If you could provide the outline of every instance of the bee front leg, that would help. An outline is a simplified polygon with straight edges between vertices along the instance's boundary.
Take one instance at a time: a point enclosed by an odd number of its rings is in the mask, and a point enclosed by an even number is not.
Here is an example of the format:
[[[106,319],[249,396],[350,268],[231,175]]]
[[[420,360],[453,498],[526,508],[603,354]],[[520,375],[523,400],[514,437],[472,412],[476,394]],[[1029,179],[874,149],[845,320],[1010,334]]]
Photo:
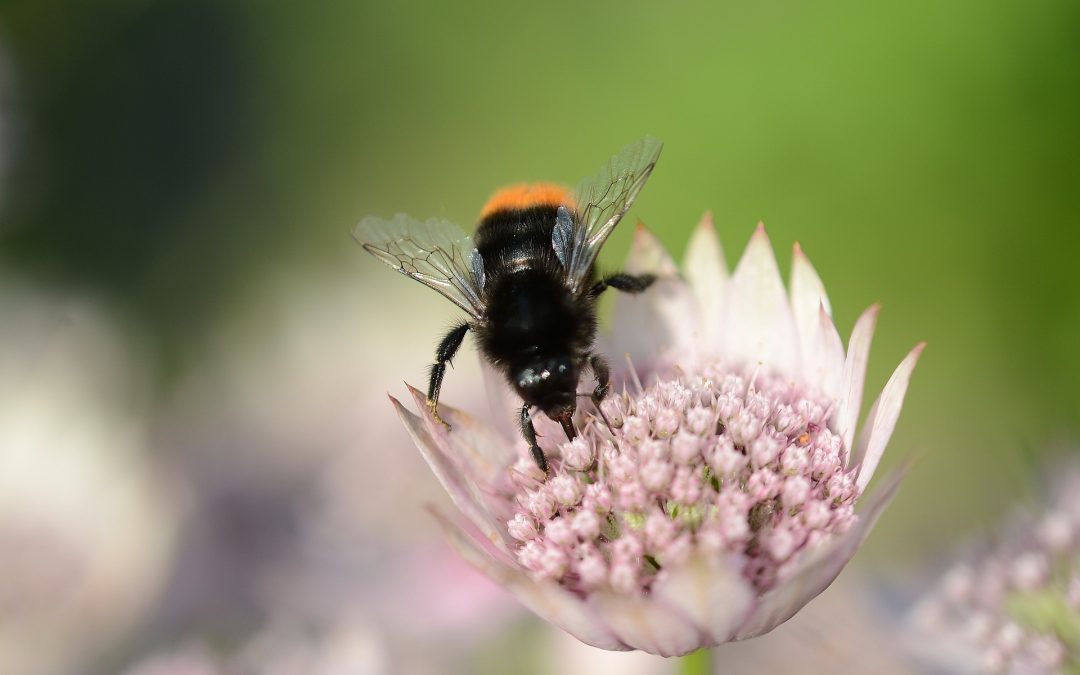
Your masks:
[[[597,384],[592,395],[592,399],[595,406],[599,408],[600,404],[609,393],[610,369],[606,361],[599,354],[591,354],[588,359],[589,365],[597,381]]]
[[[430,370],[430,379],[427,397],[429,408],[434,418],[448,429],[451,426],[439,417],[437,406],[439,396],[447,365],[449,365],[460,346],[471,325],[463,322],[450,330],[439,343],[436,352],[436,360]]]
[[[530,405],[526,404],[521,408],[520,419],[521,431],[525,439],[529,445],[532,456],[537,465],[546,475],[549,469],[547,460],[542,450],[538,445],[536,431],[529,410]]]

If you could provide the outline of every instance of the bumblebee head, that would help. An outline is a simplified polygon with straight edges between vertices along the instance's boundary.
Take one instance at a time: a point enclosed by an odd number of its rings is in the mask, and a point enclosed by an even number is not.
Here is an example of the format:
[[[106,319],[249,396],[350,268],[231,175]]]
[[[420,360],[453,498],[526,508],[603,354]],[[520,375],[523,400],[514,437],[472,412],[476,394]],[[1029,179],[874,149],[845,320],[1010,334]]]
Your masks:
[[[525,403],[539,407],[544,414],[553,419],[567,419],[572,416],[576,408],[576,389],[579,377],[579,368],[571,357],[537,358],[517,370],[513,378],[514,387]]]

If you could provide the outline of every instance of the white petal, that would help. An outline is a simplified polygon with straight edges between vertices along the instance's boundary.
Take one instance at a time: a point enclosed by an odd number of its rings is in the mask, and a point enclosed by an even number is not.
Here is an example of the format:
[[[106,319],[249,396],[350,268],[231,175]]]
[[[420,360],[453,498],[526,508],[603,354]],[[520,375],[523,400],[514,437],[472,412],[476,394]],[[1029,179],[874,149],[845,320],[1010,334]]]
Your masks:
[[[740,626],[744,623],[754,603],[755,593],[743,577],[734,563],[723,559],[709,560],[701,555],[695,555],[683,565],[671,571],[669,575],[658,581],[653,588],[653,598],[676,609],[696,623],[709,639],[707,644],[711,646],[725,643],[731,640]]]
[[[706,213],[691,237],[684,259],[683,269],[696,304],[699,346],[704,355],[714,356],[719,354],[721,348],[723,311],[728,274],[722,248],[710,213]]]
[[[695,342],[694,338],[695,312],[689,288],[679,276],[677,267],[663,247],[647,229],[640,225],[636,230],[634,241],[624,269],[631,274],[653,273],[658,279],[642,294],[634,295],[619,293],[616,300],[609,356],[620,364],[628,353],[635,365],[648,369],[658,361],[669,363],[693,353]]]
[[[390,397],[392,403],[410,436],[455,505],[491,542],[501,550],[509,554],[508,544],[510,540],[503,527],[489,511],[485,505],[479,489],[446,454],[445,446],[446,440],[444,432],[441,439],[432,435],[428,423],[422,418],[410,412],[396,398]]]
[[[727,288],[728,296],[724,326],[726,351],[736,362],[740,361],[751,368],[759,364],[784,373],[795,373],[799,360],[799,349],[794,322],[787,296],[772,249],[763,225],[759,224],[738,265]]]
[[[603,649],[614,651],[627,651],[629,647],[617,639],[599,616],[582,601],[556,584],[549,582],[535,582],[517,567],[501,563],[480,547],[480,542],[467,534],[459,524],[452,522],[434,508],[432,511],[451,543],[467,562],[514,594],[524,605],[545,620],[557,626],[584,643]]]
[[[899,417],[912,372],[927,343],[923,342],[916,346],[895,370],[871,409],[852,458],[853,465],[860,465],[857,486],[862,490],[869,483],[878,465]]]
[[[633,648],[661,656],[680,656],[695,650],[705,644],[705,637],[694,623],[676,611],[657,602],[648,596],[628,596],[600,589],[590,594],[588,603],[601,615],[620,641]]]
[[[791,303],[801,340],[811,336],[816,332],[818,311],[820,306],[824,307],[827,313],[831,316],[831,307],[825,288],[816,271],[798,243],[793,248],[791,280]]]
[[[818,370],[814,371],[818,385],[831,401],[839,401],[842,391],[845,356],[842,341],[833,321],[823,306],[819,306],[819,322],[818,337],[821,361]]]
[[[858,521],[846,532],[816,551],[807,552],[806,559],[789,578],[762,596],[750,619],[738,632],[736,639],[742,640],[764,634],[786,621],[829,586],[863,543],[884,509],[894,496],[905,472],[901,470],[890,476],[878,490],[866,500],[866,506],[860,511]]]
[[[800,345],[800,352],[805,376],[809,384],[820,388],[832,398],[839,389],[826,380],[827,375],[839,379],[842,367],[832,376],[830,369],[831,332],[836,333],[831,323],[831,309],[824,286],[809,260],[803,252],[800,245],[794,244],[791,278],[791,303]],[[829,324],[823,324],[820,317],[824,312]]]
[[[865,377],[871,342],[880,306],[876,304],[865,310],[856,323],[849,341],[846,359],[844,366],[837,415],[837,431],[843,437],[845,451],[851,453],[858,417],[860,411]]]

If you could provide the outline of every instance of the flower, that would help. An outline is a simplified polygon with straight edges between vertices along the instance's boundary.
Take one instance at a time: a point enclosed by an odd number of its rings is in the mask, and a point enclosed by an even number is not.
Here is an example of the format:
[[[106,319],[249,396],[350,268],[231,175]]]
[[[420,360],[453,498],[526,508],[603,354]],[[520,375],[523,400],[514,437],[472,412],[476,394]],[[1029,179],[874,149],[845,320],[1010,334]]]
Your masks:
[[[667,656],[761,635],[785,621],[828,586],[859,547],[899,484],[898,472],[857,512],[855,507],[872,476],[897,421],[908,382],[923,345],[918,345],[898,367],[870,412],[858,441],[854,442],[870,340],[878,310],[872,306],[857,322],[845,356],[821,281],[799,248],[795,249],[791,294],[785,291],[768,238],[760,225],[734,273],[728,276],[712,222],[707,216],[690,243],[682,281],[673,262],[645,228],[639,228],[626,270],[655,273],[660,280],[642,298],[619,298],[609,354],[628,354],[634,366],[625,373],[622,393],[612,393],[597,414],[580,414],[576,439],[563,443],[557,426],[537,418],[551,470],[545,477],[526,456],[525,445],[446,405],[440,411],[452,428],[448,431],[426,411],[424,394],[412,388],[419,416],[391,398],[402,420],[459,511],[455,516],[432,510],[466,560],[511,590],[527,607],[585,643],[610,650],[636,649]]]
[[[139,402],[144,388],[134,353],[108,314],[92,304],[36,290],[0,277],[0,447],[0,673],[84,673],[88,664],[114,648],[147,619],[166,573],[180,514],[174,493],[147,454],[149,432]]]
[[[247,640],[229,649],[212,649],[201,640],[193,640],[149,654],[124,671],[124,675],[223,675],[227,673],[258,673],[264,675],[283,675],[297,673],[324,674],[389,672],[390,655],[386,651],[386,639],[374,623],[362,615],[342,615],[326,626],[312,626],[292,618],[274,618]]]
[[[1075,671],[1080,665],[1080,465],[1059,467],[1049,506],[1041,514],[1019,513],[1006,525],[997,541],[981,543],[979,550],[955,561],[930,591],[916,605],[911,617],[909,640],[914,654],[943,672],[969,672],[1041,674]]]

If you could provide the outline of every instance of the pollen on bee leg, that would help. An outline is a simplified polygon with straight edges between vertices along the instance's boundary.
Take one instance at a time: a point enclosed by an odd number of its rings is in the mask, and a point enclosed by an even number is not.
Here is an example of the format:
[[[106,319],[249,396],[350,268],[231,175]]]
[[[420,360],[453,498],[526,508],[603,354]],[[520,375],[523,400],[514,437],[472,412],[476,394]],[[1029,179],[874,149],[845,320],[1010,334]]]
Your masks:
[[[444,426],[447,431],[453,429],[449,423],[442,419],[438,411],[438,403],[429,399],[427,403],[428,408],[434,420]]]

